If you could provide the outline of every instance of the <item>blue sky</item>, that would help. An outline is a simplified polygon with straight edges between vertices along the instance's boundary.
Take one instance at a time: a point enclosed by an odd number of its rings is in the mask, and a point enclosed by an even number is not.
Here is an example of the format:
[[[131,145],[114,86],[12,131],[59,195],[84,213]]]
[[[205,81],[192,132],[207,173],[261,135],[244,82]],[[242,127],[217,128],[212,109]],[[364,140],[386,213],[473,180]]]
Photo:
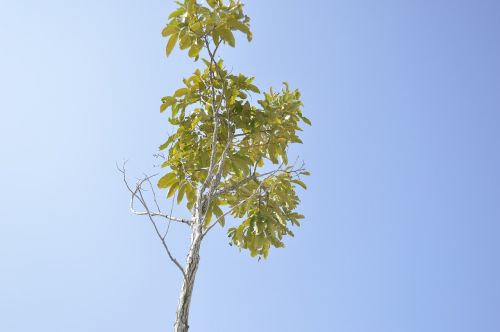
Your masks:
[[[222,50],[227,64],[235,71],[255,76],[259,87],[278,86],[285,80],[302,91],[307,115],[314,124],[303,133],[304,144],[293,151],[304,159],[313,173],[300,210],[308,217],[284,250],[274,250],[267,261],[259,262],[227,245],[226,233],[220,229],[205,241],[191,312],[191,331],[218,331],[453,332],[468,331],[495,332],[500,330],[500,156],[500,2],[492,0],[447,0],[395,1],[342,0],[322,1],[248,0],[247,11],[252,18],[254,41],[249,44],[239,37],[236,49]],[[166,116],[159,113],[160,98],[172,92],[197,65],[177,50],[166,60],[160,32],[173,5],[170,1],[89,0],[59,1],[2,0],[0,7],[0,89],[1,93],[0,148],[2,189],[0,193],[0,330],[12,332],[39,331],[171,331],[181,275],[168,260],[147,221],[128,214],[128,197],[114,164],[128,158],[131,175],[155,171],[153,154],[169,132]],[[169,235],[175,253],[182,258],[188,233],[176,228]]]

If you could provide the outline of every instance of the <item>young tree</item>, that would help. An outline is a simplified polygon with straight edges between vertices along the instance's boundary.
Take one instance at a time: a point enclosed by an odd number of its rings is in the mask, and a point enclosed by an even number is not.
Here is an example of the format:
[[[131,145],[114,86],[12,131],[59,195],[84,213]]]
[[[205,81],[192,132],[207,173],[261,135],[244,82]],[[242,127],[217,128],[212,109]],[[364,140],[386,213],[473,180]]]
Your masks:
[[[243,5],[240,1],[208,0],[201,4],[195,0],[176,1],[178,8],[170,14],[168,23],[161,34],[168,38],[166,52],[169,56],[177,44],[181,50],[188,50],[188,56],[196,61],[201,59],[204,66],[182,81],[184,85],[169,96],[163,97],[160,112],[170,111],[169,123],[177,129],[159,148],[166,153],[162,167],[168,170],[158,181],[157,186],[166,190],[166,199],[174,199],[179,204],[184,203],[192,214],[192,218],[179,218],[162,212],[156,198],[150,176],[146,176],[131,187],[127,181],[125,167],[121,169],[125,183],[131,194],[131,210],[136,214],[146,216],[151,222],[169,257],[182,273],[183,282],[178,302],[174,332],[188,332],[188,317],[193,288],[200,259],[200,250],[203,239],[217,225],[225,227],[228,215],[241,222],[227,229],[230,244],[249,251],[252,257],[267,258],[271,247],[284,247],[283,237],[293,235],[290,225],[299,226],[299,219],[304,217],[295,211],[300,201],[295,189],[299,186],[306,188],[300,177],[309,174],[303,165],[290,164],[287,153],[290,143],[302,143],[297,134],[301,122],[311,124],[302,114],[300,92],[290,89],[286,82],[279,93],[272,89],[262,94],[263,98],[252,104],[251,96],[261,95],[260,90],[253,84],[254,78],[230,72],[219,57],[219,51],[223,45],[235,46],[234,32],[242,32],[251,42],[250,19],[243,13]],[[171,221],[190,227],[191,239],[186,261],[183,266],[172,254],[165,239]],[[145,183],[153,193],[154,209],[150,208],[145,195]],[[157,222],[158,217],[168,220],[167,232],[161,232]],[[133,204],[138,201],[145,211],[136,211]]]

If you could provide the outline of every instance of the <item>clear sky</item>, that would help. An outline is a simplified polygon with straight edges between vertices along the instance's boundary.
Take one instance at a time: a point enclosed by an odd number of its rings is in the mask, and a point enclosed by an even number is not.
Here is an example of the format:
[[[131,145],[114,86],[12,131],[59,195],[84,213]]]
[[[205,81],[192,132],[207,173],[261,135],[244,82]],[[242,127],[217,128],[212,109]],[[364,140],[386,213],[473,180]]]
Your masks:
[[[274,250],[267,261],[258,262],[227,244],[225,232],[218,228],[205,242],[191,310],[192,332],[308,331],[343,332],[500,332],[500,2],[496,0],[331,0],[327,1],[247,0],[247,12],[252,18],[254,40],[250,45],[240,36],[235,50],[222,50],[227,63],[234,71],[256,76],[259,87],[278,86],[284,79],[302,90],[306,114],[314,124],[303,133],[304,145],[295,149],[312,171],[300,210],[308,217],[284,250]],[[131,175],[155,171],[153,154],[169,132],[166,116],[159,113],[160,98],[172,92],[196,66],[179,50],[166,60],[160,32],[173,5],[170,1],[92,0],[2,0],[0,6],[0,175],[0,330],[8,332],[171,331],[181,276],[167,258],[148,223],[128,213],[128,197],[114,164],[128,158]],[[175,253],[182,259],[187,233],[176,228],[169,234]]]

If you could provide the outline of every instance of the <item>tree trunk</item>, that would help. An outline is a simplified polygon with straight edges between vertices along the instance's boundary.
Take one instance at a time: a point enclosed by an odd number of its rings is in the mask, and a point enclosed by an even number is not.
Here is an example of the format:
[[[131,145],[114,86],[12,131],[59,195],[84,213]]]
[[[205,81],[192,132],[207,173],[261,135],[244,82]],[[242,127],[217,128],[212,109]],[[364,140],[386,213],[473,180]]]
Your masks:
[[[202,224],[200,220],[197,220],[192,226],[191,242],[187,258],[185,270],[185,276],[180,294],[179,299],[174,327],[174,332],[187,332],[189,328],[188,321],[189,315],[189,311],[193,288],[200,258],[199,254],[202,238]]]

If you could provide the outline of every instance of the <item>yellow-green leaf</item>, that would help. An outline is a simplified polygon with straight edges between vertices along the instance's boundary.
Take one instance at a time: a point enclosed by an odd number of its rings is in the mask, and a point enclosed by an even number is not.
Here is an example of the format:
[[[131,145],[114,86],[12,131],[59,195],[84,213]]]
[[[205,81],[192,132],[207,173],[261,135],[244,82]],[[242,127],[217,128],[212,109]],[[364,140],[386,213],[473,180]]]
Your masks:
[[[163,103],[162,104],[160,107],[160,112],[161,112],[165,111],[168,107],[176,103],[178,101],[173,97],[167,96],[169,97],[166,97],[162,98]]]
[[[255,93],[260,93],[260,90],[255,85],[251,84],[248,87],[249,90]]]
[[[175,97],[180,97],[188,93],[189,93],[189,89],[187,88],[181,88],[177,90],[176,90],[174,94]]]
[[[171,172],[160,178],[160,180],[158,182],[158,187],[161,188],[167,188],[174,184],[177,180],[177,176],[175,172]]]
[[[187,34],[186,33],[181,39],[179,43],[180,49],[182,50],[186,49],[191,46],[191,39],[189,35]]]
[[[292,182],[299,185],[300,186],[304,189],[307,189],[307,187],[305,183],[303,181],[299,180],[295,179],[297,180],[293,180],[290,182]]]
[[[165,37],[166,37],[170,35],[178,32],[179,30],[179,28],[177,26],[173,25],[167,25],[162,31],[162,36]]]
[[[213,212],[215,215],[217,219],[221,226],[224,226],[225,224],[225,218],[223,216],[223,212],[221,208],[220,210],[220,207],[216,205],[216,206],[213,207]]]
[[[167,198],[169,198],[173,196],[178,187],[179,183],[180,182],[175,182],[170,188],[168,194],[167,193]]]
[[[307,118],[303,116],[301,118],[306,124],[311,125],[311,121]]]
[[[185,190],[186,196],[189,202],[194,203],[196,200],[196,192],[194,188],[188,183]]]
[[[210,206],[207,211],[206,214],[205,223],[204,221],[204,226],[207,227],[209,225],[212,218],[212,207]]]
[[[220,34],[221,32],[221,36],[231,47],[235,47],[235,39],[233,33],[228,29],[221,29]]]
[[[171,53],[177,42],[178,38],[178,33],[173,33],[175,34],[172,34],[168,41],[166,48],[166,53],[168,57]]]
[[[180,185],[178,190],[177,201],[178,204],[183,200],[186,187],[186,183],[184,182],[183,181]]]
[[[194,58],[198,56],[202,48],[203,47],[196,45],[198,44],[193,44],[190,49],[188,53],[189,57],[190,57]]]
[[[191,25],[191,30],[195,32],[201,29],[202,27],[202,22],[197,22]]]
[[[181,7],[182,8],[179,8],[171,13],[168,18],[171,19],[175,17],[177,17],[185,13],[185,9]]]

